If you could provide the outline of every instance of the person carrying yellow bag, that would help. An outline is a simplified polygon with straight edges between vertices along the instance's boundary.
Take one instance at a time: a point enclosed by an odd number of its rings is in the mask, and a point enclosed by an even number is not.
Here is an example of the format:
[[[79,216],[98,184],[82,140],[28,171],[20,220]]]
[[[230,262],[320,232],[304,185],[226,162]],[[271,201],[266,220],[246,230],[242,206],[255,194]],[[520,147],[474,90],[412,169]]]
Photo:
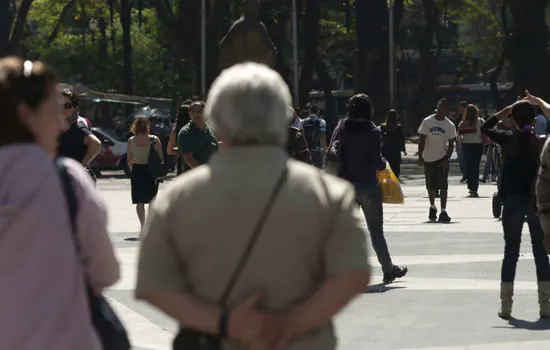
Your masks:
[[[399,181],[388,163],[386,163],[386,167],[383,171],[378,171],[376,175],[380,188],[382,195],[382,202],[388,204],[404,204],[404,195]]]
[[[327,156],[327,171],[347,180],[355,186],[356,200],[363,211],[374,249],[376,253],[383,272],[383,283],[392,283],[395,279],[404,277],[408,271],[407,267],[394,265],[391,258],[383,230],[383,192],[377,178],[377,171],[383,174],[386,167],[386,161],[381,154],[381,131],[371,120],[373,113],[372,102],[366,94],[359,94],[352,97],[348,103],[348,117],[340,121],[333,135]],[[383,187],[388,186],[384,182]],[[392,174],[389,175],[390,182]]]

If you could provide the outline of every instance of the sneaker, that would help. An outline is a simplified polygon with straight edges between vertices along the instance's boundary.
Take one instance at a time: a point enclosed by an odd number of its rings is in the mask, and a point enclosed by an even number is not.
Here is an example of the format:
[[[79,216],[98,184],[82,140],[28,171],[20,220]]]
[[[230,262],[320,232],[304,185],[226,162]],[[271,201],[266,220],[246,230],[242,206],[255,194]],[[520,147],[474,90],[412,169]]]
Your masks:
[[[384,283],[387,284],[392,283],[395,279],[404,277],[407,273],[408,272],[408,268],[404,266],[402,266],[394,265],[393,268],[392,272],[388,273],[384,273],[383,280]]]
[[[438,221],[444,223],[448,223],[452,220],[451,219],[448,215],[446,211],[440,213]]]
[[[484,184],[488,181],[487,180],[486,178],[481,178],[483,179],[479,179],[480,184],[481,183],[485,183]]]
[[[467,179],[466,177],[462,177],[462,180],[461,178],[460,183],[464,183],[468,180]]]
[[[471,197],[474,198],[479,198],[479,196],[478,192],[474,191],[471,192]]]
[[[430,221],[434,221],[437,220],[437,209],[435,208],[430,207],[429,212],[429,219]]]

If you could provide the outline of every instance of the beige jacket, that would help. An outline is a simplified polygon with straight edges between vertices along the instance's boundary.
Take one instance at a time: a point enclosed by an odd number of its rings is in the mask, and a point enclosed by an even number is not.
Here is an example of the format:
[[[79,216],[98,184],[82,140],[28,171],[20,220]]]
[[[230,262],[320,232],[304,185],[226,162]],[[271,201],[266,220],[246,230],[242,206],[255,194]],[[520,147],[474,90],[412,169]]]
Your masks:
[[[537,205],[539,212],[540,221],[545,235],[550,235],[550,139],[546,141],[541,153],[541,162],[539,170],[539,173],[536,185],[536,191]]]
[[[288,166],[288,178],[276,201],[251,255],[229,299],[228,306],[234,305],[259,287],[265,289],[268,294],[260,308],[272,312],[281,312],[309,298],[329,276],[350,271],[368,271],[365,231],[357,215],[354,190],[350,184],[304,163],[290,160],[283,149],[268,147],[239,147],[220,151],[212,157],[208,164],[189,171],[173,181],[151,206],[141,246],[136,294],[140,295],[163,291],[186,291],[208,302],[217,303],[238,261],[274,186],[284,168]],[[328,350],[337,347],[333,324],[329,323],[291,343],[288,350]],[[241,349],[236,343],[226,342],[223,349]]]

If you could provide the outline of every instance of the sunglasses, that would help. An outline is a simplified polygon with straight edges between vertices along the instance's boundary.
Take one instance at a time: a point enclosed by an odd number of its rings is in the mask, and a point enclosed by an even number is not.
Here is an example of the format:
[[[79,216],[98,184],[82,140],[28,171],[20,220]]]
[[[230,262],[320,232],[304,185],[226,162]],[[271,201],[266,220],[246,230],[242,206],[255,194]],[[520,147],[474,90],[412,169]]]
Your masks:
[[[65,110],[68,110],[73,108],[73,105],[70,103],[65,103],[60,106]]]

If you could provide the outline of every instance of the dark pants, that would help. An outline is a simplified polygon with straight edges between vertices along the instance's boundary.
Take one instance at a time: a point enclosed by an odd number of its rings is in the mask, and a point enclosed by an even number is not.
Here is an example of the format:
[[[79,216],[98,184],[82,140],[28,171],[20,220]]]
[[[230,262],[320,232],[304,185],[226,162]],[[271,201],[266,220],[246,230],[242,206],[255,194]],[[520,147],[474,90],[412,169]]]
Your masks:
[[[385,157],[395,175],[399,178],[400,174],[401,164],[402,157],[401,159],[401,151],[398,149],[393,149],[383,148],[382,151],[383,156]]]
[[[379,262],[382,267],[383,273],[391,273],[393,269],[393,265],[385,238],[383,228],[383,211],[382,196],[380,188],[378,184],[368,186],[364,185],[356,185],[356,201],[360,206],[364,214],[367,225],[370,235],[373,247],[376,253]]]
[[[317,150],[313,149],[314,150],[310,150],[310,153],[312,164],[313,165],[318,168],[322,169],[323,167],[324,160],[323,153],[321,150]]]
[[[537,281],[550,281],[550,265],[548,256],[543,243],[544,239],[544,234],[540,222],[539,217],[535,214],[533,198],[527,195],[512,195],[505,198],[503,205],[502,222],[505,242],[504,257],[502,264],[501,277],[501,282],[513,282],[515,278],[517,261],[519,257],[522,231],[526,216],[531,238],[531,242],[536,268]]]
[[[424,162],[424,167],[426,187],[428,191],[444,190],[448,190],[448,180],[449,166],[446,157],[434,162]]]
[[[466,143],[462,142],[462,148],[465,165],[465,175],[467,179],[467,185],[469,190],[472,191],[477,192],[479,187],[479,173],[480,163],[483,152],[483,143]]]

